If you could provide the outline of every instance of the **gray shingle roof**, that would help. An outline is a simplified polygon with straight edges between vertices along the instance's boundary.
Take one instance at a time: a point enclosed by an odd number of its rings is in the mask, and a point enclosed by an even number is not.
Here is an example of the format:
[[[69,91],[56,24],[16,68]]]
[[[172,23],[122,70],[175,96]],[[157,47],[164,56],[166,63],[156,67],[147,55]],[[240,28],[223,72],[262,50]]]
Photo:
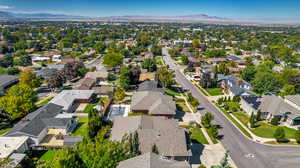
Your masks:
[[[77,143],[82,141],[83,139],[83,137],[81,136],[64,136],[64,146],[73,146]]]
[[[296,105],[300,107],[300,95],[288,95],[290,96],[286,96],[285,98]]]
[[[5,135],[13,135],[16,133],[22,133],[36,137],[46,128],[49,126],[56,126],[56,124],[58,124],[57,126],[66,126],[63,124],[65,124],[71,119],[64,119],[54,118],[56,115],[62,112],[62,108],[61,106],[50,103],[29,114],[26,116],[13,127],[12,131]]]
[[[156,154],[150,153],[146,153],[144,154],[130,159],[120,162],[117,168],[189,168],[189,166],[187,162],[181,161],[167,160],[160,156]]]
[[[187,149],[186,136],[185,131],[179,127],[175,120],[171,119],[168,119],[164,117],[144,116],[137,116],[133,117],[117,117],[114,122],[111,135],[112,133],[111,140],[121,141],[124,135],[133,133],[137,131],[139,137],[140,151],[143,153],[151,152],[154,144],[157,146],[159,153],[165,156],[189,156],[189,153]]]
[[[139,83],[138,90],[139,91],[158,91],[163,93],[163,89],[162,88],[158,88],[158,82],[156,81],[151,80],[147,80],[145,81],[140,84]]]
[[[176,111],[176,107],[175,102],[174,102],[172,97],[167,95],[162,94],[164,93],[153,91],[140,91],[142,92],[137,92],[133,95],[132,99],[131,108],[133,110],[148,110],[149,114],[171,115],[175,115]]]

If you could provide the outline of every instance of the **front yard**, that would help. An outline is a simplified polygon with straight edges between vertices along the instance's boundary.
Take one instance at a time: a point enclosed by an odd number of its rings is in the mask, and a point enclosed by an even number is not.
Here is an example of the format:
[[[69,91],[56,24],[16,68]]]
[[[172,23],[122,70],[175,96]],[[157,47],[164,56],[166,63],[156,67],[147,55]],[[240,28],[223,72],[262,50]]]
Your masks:
[[[214,96],[223,95],[222,89],[220,88],[205,88],[205,89],[209,94],[210,96]]]
[[[193,141],[191,142],[195,141],[202,144],[208,144],[208,142],[203,133],[201,129],[202,128],[194,127],[196,128],[191,128],[190,130],[191,132],[190,139]]]
[[[279,126],[274,126],[270,124],[263,122],[258,122],[257,125],[257,127],[252,130],[253,133],[258,136],[266,138],[274,138],[274,136],[273,136],[275,131],[278,127]],[[283,128],[285,132],[286,138],[291,139],[292,139],[296,136],[295,135],[296,130],[291,128],[285,127],[283,127]]]
[[[190,112],[190,111],[186,104],[184,99],[176,99],[175,103],[176,101],[176,107],[178,111],[186,112]]]

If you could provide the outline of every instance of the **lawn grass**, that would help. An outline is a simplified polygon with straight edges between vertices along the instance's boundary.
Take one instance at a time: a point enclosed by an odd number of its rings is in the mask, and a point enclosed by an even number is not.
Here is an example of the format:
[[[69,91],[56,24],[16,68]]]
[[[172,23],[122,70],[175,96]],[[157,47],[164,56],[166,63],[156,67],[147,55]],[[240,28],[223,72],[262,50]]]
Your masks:
[[[224,95],[223,94],[222,89],[220,88],[205,88],[206,91],[212,96]]]
[[[249,121],[249,117],[246,113],[242,112],[235,112],[231,114],[233,115],[246,126],[248,126]]]
[[[171,96],[179,96],[182,94],[178,91],[173,89],[167,88],[165,89],[165,93]]]
[[[184,99],[176,99],[176,104],[177,110],[185,112],[191,112],[187,106]]]
[[[79,123],[76,129],[72,134],[72,136],[87,136],[88,122],[88,117],[79,117],[76,119],[80,122]]]
[[[279,126],[274,126],[270,124],[263,122],[258,122],[256,128],[252,129],[252,131],[255,135],[266,138],[274,138],[274,136],[273,136],[275,131],[278,127]],[[293,139],[295,136],[295,134],[296,130],[291,128],[285,127],[281,127],[284,129],[286,137],[285,135],[285,137],[289,139]]]
[[[0,129],[0,135],[2,135],[10,131],[12,128],[3,128],[5,129]]]
[[[213,136],[211,131],[208,130],[210,129],[206,129],[206,131],[208,135],[213,143],[213,144],[217,144],[218,143],[217,139]]]
[[[218,106],[220,110],[221,108],[221,111],[227,118],[231,120],[234,125],[240,129],[243,133],[243,134],[252,139],[252,137],[249,132],[245,129],[244,129],[242,125],[241,125],[229,114],[221,107],[217,104],[216,103],[217,108]]]
[[[283,142],[269,141],[270,142],[265,142],[266,144],[277,145],[298,145],[299,147],[300,143],[299,145],[298,143],[293,141]]]
[[[52,161],[57,151],[55,150],[49,150],[43,154],[40,159],[40,160],[45,161]]]
[[[190,139],[193,141],[197,141],[199,143],[204,144],[208,144],[208,142],[203,133],[201,129],[202,128],[200,128],[194,127],[196,128],[192,128],[191,131]]]
[[[163,62],[162,56],[157,56],[156,55],[155,60],[158,66],[163,66],[164,64],[164,60]]]

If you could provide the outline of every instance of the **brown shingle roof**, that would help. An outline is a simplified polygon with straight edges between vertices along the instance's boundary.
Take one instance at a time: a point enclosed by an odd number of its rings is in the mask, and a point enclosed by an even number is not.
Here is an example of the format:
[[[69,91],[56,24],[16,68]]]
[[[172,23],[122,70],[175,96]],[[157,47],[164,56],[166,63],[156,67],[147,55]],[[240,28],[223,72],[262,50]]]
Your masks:
[[[141,155],[121,162],[120,162],[117,168],[189,168],[188,162],[182,161],[167,160],[160,156],[156,154],[152,153],[148,153]]]
[[[111,135],[112,133],[111,139],[117,141],[121,141],[123,136],[133,133],[137,131],[139,139],[139,148],[142,153],[146,153],[151,152],[154,144],[157,146],[159,153],[165,156],[188,156],[190,155],[187,149],[186,136],[185,131],[179,127],[175,120],[171,119],[168,119],[164,117],[144,116],[135,116],[133,117],[117,117],[114,122]]]

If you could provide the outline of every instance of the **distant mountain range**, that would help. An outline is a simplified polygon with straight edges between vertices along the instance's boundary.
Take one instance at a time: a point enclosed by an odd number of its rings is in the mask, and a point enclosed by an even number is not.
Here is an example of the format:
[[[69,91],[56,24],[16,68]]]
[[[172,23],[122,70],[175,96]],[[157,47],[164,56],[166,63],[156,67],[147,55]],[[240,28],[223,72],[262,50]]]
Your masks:
[[[71,18],[86,18],[82,16],[76,16],[60,14],[41,13],[17,13],[4,11],[0,11],[0,19],[53,19],[58,18],[56,19]]]
[[[204,14],[187,15],[171,16],[158,16],[136,15],[113,16],[99,17],[92,17],[80,16],[60,14],[42,13],[21,13],[4,11],[0,11],[0,19],[28,19],[47,20],[47,19],[51,20],[55,19],[64,20],[76,20],[83,21],[87,19],[98,21],[115,21],[115,22],[119,21],[140,22],[192,22],[196,23],[197,22],[220,23],[239,24],[239,23],[244,24],[252,23],[267,24],[300,24],[300,19],[278,19],[274,18],[248,19],[236,19],[219,17],[215,16],[211,16]]]
[[[211,16],[204,14],[199,14],[195,15],[191,15],[175,16],[152,16],[134,15],[117,16],[101,17],[99,18],[105,19],[124,20],[154,20],[179,21],[227,21],[231,20],[227,18],[223,18],[215,16]]]

